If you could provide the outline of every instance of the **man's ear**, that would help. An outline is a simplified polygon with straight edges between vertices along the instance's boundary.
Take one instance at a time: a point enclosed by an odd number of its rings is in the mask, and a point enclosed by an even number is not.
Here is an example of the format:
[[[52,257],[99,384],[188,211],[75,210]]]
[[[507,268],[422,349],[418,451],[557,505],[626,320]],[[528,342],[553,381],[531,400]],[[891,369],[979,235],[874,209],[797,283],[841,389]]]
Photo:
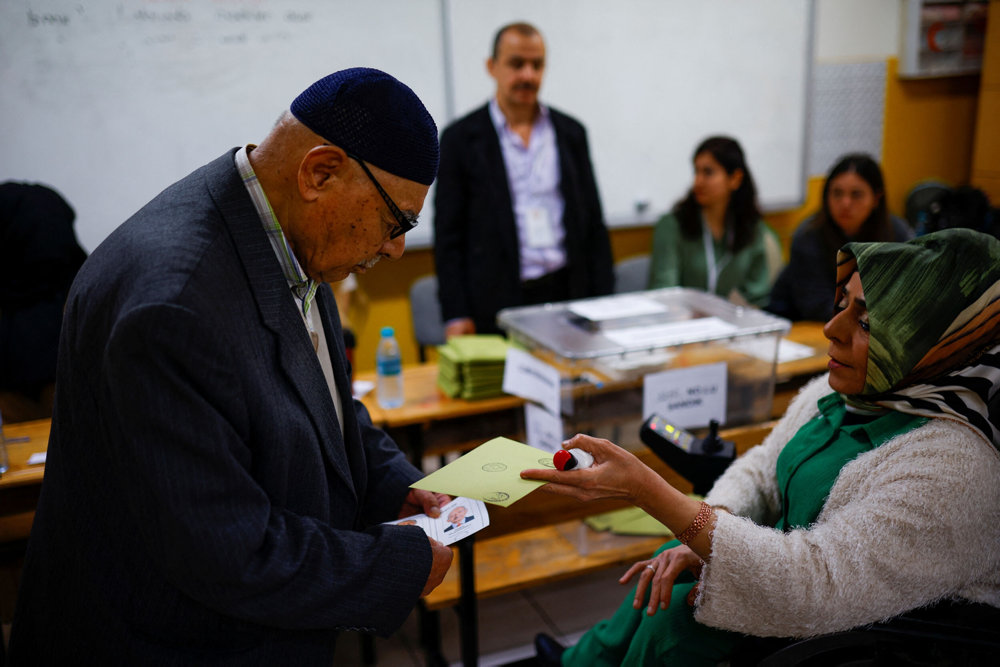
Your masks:
[[[298,173],[298,183],[301,196],[307,201],[315,201],[320,195],[345,178],[348,167],[349,158],[344,150],[337,146],[331,145],[321,145],[313,148],[308,151],[300,163]]]

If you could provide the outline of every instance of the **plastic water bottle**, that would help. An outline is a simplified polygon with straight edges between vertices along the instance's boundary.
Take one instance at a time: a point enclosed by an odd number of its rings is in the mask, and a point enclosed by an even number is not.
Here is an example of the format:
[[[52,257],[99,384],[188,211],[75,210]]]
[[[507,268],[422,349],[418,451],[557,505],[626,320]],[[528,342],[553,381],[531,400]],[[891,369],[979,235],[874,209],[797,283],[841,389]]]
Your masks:
[[[377,395],[378,404],[385,408],[391,408],[400,407],[404,401],[403,379],[401,369],[401,355],[399,346],[394,334],[394,327],[383,327],[381,331],[381,338],[376,351]]]

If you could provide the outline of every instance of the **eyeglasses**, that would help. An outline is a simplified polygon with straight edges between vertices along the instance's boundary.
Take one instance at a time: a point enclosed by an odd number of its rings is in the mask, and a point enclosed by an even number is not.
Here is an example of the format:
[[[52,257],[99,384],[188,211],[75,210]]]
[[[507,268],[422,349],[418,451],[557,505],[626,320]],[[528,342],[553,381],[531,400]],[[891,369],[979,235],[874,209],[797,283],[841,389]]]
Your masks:
[[[416,215],[404,213],[389,196],[369,169],[363,160],[351,153],[347,153],[348,157],[357,161],[365,173],[372,182],[396,221],[389,234],[389,239],[394,239],[406,233],[414,228],[418,224],[418,219]]]

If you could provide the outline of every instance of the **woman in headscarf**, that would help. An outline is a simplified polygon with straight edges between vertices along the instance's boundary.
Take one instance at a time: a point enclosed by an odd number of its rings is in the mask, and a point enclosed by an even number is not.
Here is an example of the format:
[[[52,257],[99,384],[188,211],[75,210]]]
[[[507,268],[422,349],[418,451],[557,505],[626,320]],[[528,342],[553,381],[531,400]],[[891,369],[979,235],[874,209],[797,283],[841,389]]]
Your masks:
[[[572,471],[525,470],[522,477],[550,482],[544,489],[582,499],[625,497],[669,527],[678,538],[624,574],[622,584],[638,576],[637,586],[612,618],[600,623],[561,656],[561,664],[640,664],[713,665],[730,654],[745,636],[804,637],[840,631],[886,619],[947,599],[1000,605],[1000,392],[1000,241],[970,230],[955,229],[924,236],[906,243],[848,243],[838,255],[835,313],[823,329],[829,340],[830,373],[805,386],[766,440],[732,463],[702,503],[677,490],[628,452],[606,441],[579,434],[564,445],[588,450],[596,460],[592,468]]]

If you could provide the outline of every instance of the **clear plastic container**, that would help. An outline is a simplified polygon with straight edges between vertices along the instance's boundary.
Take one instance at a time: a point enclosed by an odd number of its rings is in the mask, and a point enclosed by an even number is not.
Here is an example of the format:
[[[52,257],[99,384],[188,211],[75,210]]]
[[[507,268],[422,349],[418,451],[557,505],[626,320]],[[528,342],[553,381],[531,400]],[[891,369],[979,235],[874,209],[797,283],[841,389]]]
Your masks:
[[[727,428],[770,420],[773,399],[778,345],[791,326],[788,321],[754,308],[738,306],[714,295],[687,288],[664,288],[643,292],[505,309],[498,314],[498,323],[514,344],[558,369],[562,380],[561,409],[565,438],[581,432],[610,439],[627,448],[643,448],[638,436],[644,417],[644,377],[650,373],[725,362],[727,394],[724,423]]]

